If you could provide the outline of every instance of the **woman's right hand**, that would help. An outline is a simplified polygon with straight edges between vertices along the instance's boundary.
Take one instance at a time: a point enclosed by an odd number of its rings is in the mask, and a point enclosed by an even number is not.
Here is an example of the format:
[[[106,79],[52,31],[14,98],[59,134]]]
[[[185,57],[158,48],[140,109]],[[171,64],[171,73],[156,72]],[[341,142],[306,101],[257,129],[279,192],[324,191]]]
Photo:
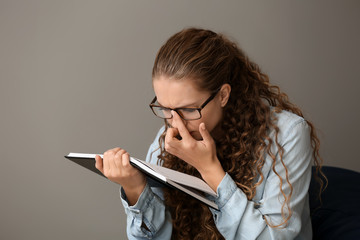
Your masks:
[[[142,173],[130,164],[130,157],[128,153],[123,149],[119,148],[115,148],[107,151],[103,154],[103,159],[98,155],[95,156],[96,163],[95,167],[106,177],[110,180],[121,185],[126,194],[126,196],[130,205],[134,205],[137,201],[139,197],[146,185],[146,178],[143,173]]]

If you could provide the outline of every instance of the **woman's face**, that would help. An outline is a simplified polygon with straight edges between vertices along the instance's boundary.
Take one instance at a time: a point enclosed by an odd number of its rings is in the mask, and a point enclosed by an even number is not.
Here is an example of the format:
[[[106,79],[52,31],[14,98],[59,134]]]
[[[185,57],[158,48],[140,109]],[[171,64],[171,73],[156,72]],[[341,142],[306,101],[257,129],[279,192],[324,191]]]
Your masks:
[[[155,93],[157,97],[157,102],[164,107],[173,109],[177,108],[192,107],[198,108],[210,97],[211,93],[206,91],[199,91],[191,79],[186,79],[176,80],[164,76],[160,76],[153,79],[153,85]],[[182,120],[190,134],[197,140],[201,140],[202,138],[199,132],[199,127],[200,123],[204,122],[207,129],[215,139],[221,134],[219,124],[222,118],[223,106],[225,106],[228,98],[228,95],[224,100],[221,89],[216,96],[201,110],[202,117],[197,120]],[[172,124],[173,120],[171,119],[167,119],[170,126],[178,128]],[[227,93],[230,94],[230,89]]]

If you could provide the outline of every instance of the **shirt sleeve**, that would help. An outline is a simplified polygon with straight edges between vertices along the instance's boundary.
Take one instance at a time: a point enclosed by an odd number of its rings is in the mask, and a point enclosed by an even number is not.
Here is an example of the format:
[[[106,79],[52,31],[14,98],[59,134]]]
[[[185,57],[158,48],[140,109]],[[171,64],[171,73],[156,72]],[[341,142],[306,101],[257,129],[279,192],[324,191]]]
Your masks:
[[[286,226],[282,228],[273,228],[268,226],[264,218],[272,225],[277,225],[283,220],[281,211],[284,199],[280,189],[280,182],[279,178],[271,168],[272,160],[268,155],[265,159],[265,164],[262,172],[264,176],[263,182],[257,189],[257,199],[248,202],[246,195],[237,186],[231,177],[227,173],[219,185],[217,190],[218,196],[213,199],[219,206],[219,210],[211,209],[215,223],[219,231],[227,240],[236,239],[295,239],[301,230],[302,224],[302,216],[305,204],[308,199],[308,189],[311,177],[311,167],[312,153],[311,140],[307,123],[302,119],[291,126],[285,133],[281,133],[282,141],[278,143],[284,148],[283,161],[287,168],[288,172],[289,180],[293,188],[293,192],[290,201],[290,207],[292,211],[292,215]],[[277,172],[283,180],[282,191],[288,195],[290,191],[290,186],[286,182],[286,171],[282,164],[276,151],[272,151],[276,156],[275,168]]]
[[[121,187],[120,192],[121,201],[124,207],[127,218],[127,235],[129,240],[146,239],[171,239],[172,227],[171,216],[169,212],[167,211],[163,202],[163,198],[161,190],[157,188],[152,188],[147,184],[135,205],[129,206],[125,193]],[[158,139],[162,131],[161,129],[150,147],[147,154],[146,161],[151,162],[157,161],[158,149]]]

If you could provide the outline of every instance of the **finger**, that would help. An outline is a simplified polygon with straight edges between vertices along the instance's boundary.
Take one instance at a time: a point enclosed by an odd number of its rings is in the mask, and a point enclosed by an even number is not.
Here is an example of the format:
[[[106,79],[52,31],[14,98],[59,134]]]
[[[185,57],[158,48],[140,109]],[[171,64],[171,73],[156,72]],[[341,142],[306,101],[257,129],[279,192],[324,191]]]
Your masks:
[[[182,120],[178,114],[174,111],[173,110],[171,111],[173,118],[172,126],[178,129],[179,131],[179,133],[184,140],[188,139],[192,139],[192,137],[188,131]]]
[[[170,143],[179,141],[180,140],[176,137],[179,135],[179,132],[177,128],[168,128],[165,135],[165,143],[171,144]]]
[[[126,168],[130,166],[130,157],[128,153],[126,151],[122,156],[121,162],[122,160],[122,166],[124,166]]]
[[[111,149],[107,151],[104,153],[103,164],[103,169],[105,173],[108,173],[112,169],[114,164],[113,163],[113,159],[115,155],[121,148],[117,147],[112,149]]]
[[[109,152],[111,152],[115,154],[120,150],[122,149],[119,147],[115,147],[117,148],[110,149]]]
[[[113,156],[108,160],[109,168],[112,172],[117,171],[121,168],[121,155],[126,151],[120,148],[116,148],[115,147]],[[118,166],[117,163],[120,163]]]
[[[178,145],[180,142],[180,141],[177,137],[179,133],[178,129],[176,128],[168,128],[165,137],[165,150],[169,152],[170,153],[174,154],[175,153],[171,150],[177,147],[177,143]]]
[[[108,163],[108,159],[110,158],[112,154],[112,150],[107,150],[109,151],[104,152],[102,161],[102,165],[104,176],[108,171],[108,167],[109,167]]]
[[[114,167],[118,168],[118,169],[122,167],[122,157],[124,153],[125,153],[127,152],[123,149],[120,150],[115,154],[114,159]]]
[[[100,172],[104,174],[103,165],[103,159],[98,155],[95,156],[95,162],[96,160],[95,166]]]
[[[205,123],[201,123],[199,126],[199,131],[202,137],[204,142],[207,144],[212,143],[213,141],[213,139],[211,135],[207,129],[206,128]]]
[[[179,130],[177,128],[171,127],[172,128],[168,128],[165,136],[165,140],[167,138],[169,140],[178,140],[177,136],[179,135]]]

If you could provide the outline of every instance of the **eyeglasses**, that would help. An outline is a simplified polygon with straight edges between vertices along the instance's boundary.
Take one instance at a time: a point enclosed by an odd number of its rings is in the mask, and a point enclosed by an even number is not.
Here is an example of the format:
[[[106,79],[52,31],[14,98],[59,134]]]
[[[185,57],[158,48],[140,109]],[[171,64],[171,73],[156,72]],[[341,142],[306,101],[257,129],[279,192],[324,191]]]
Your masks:
[[[202,117],[201,112],[202,109],[217,95],[218,91],[214,93],[200,106],[202,107],[198,108],[175,108],[175,109],[163,107],[163,106],[155,104],[155,103],[157,99],[156,95],[155,97],[149,105],[155,115],[160,118],[165,119],[170,119],[173,117],[171,113],[172,109],[173,110],[178,113],[178,114],[182,119],[187,120],[196,120],[201,118]]]

